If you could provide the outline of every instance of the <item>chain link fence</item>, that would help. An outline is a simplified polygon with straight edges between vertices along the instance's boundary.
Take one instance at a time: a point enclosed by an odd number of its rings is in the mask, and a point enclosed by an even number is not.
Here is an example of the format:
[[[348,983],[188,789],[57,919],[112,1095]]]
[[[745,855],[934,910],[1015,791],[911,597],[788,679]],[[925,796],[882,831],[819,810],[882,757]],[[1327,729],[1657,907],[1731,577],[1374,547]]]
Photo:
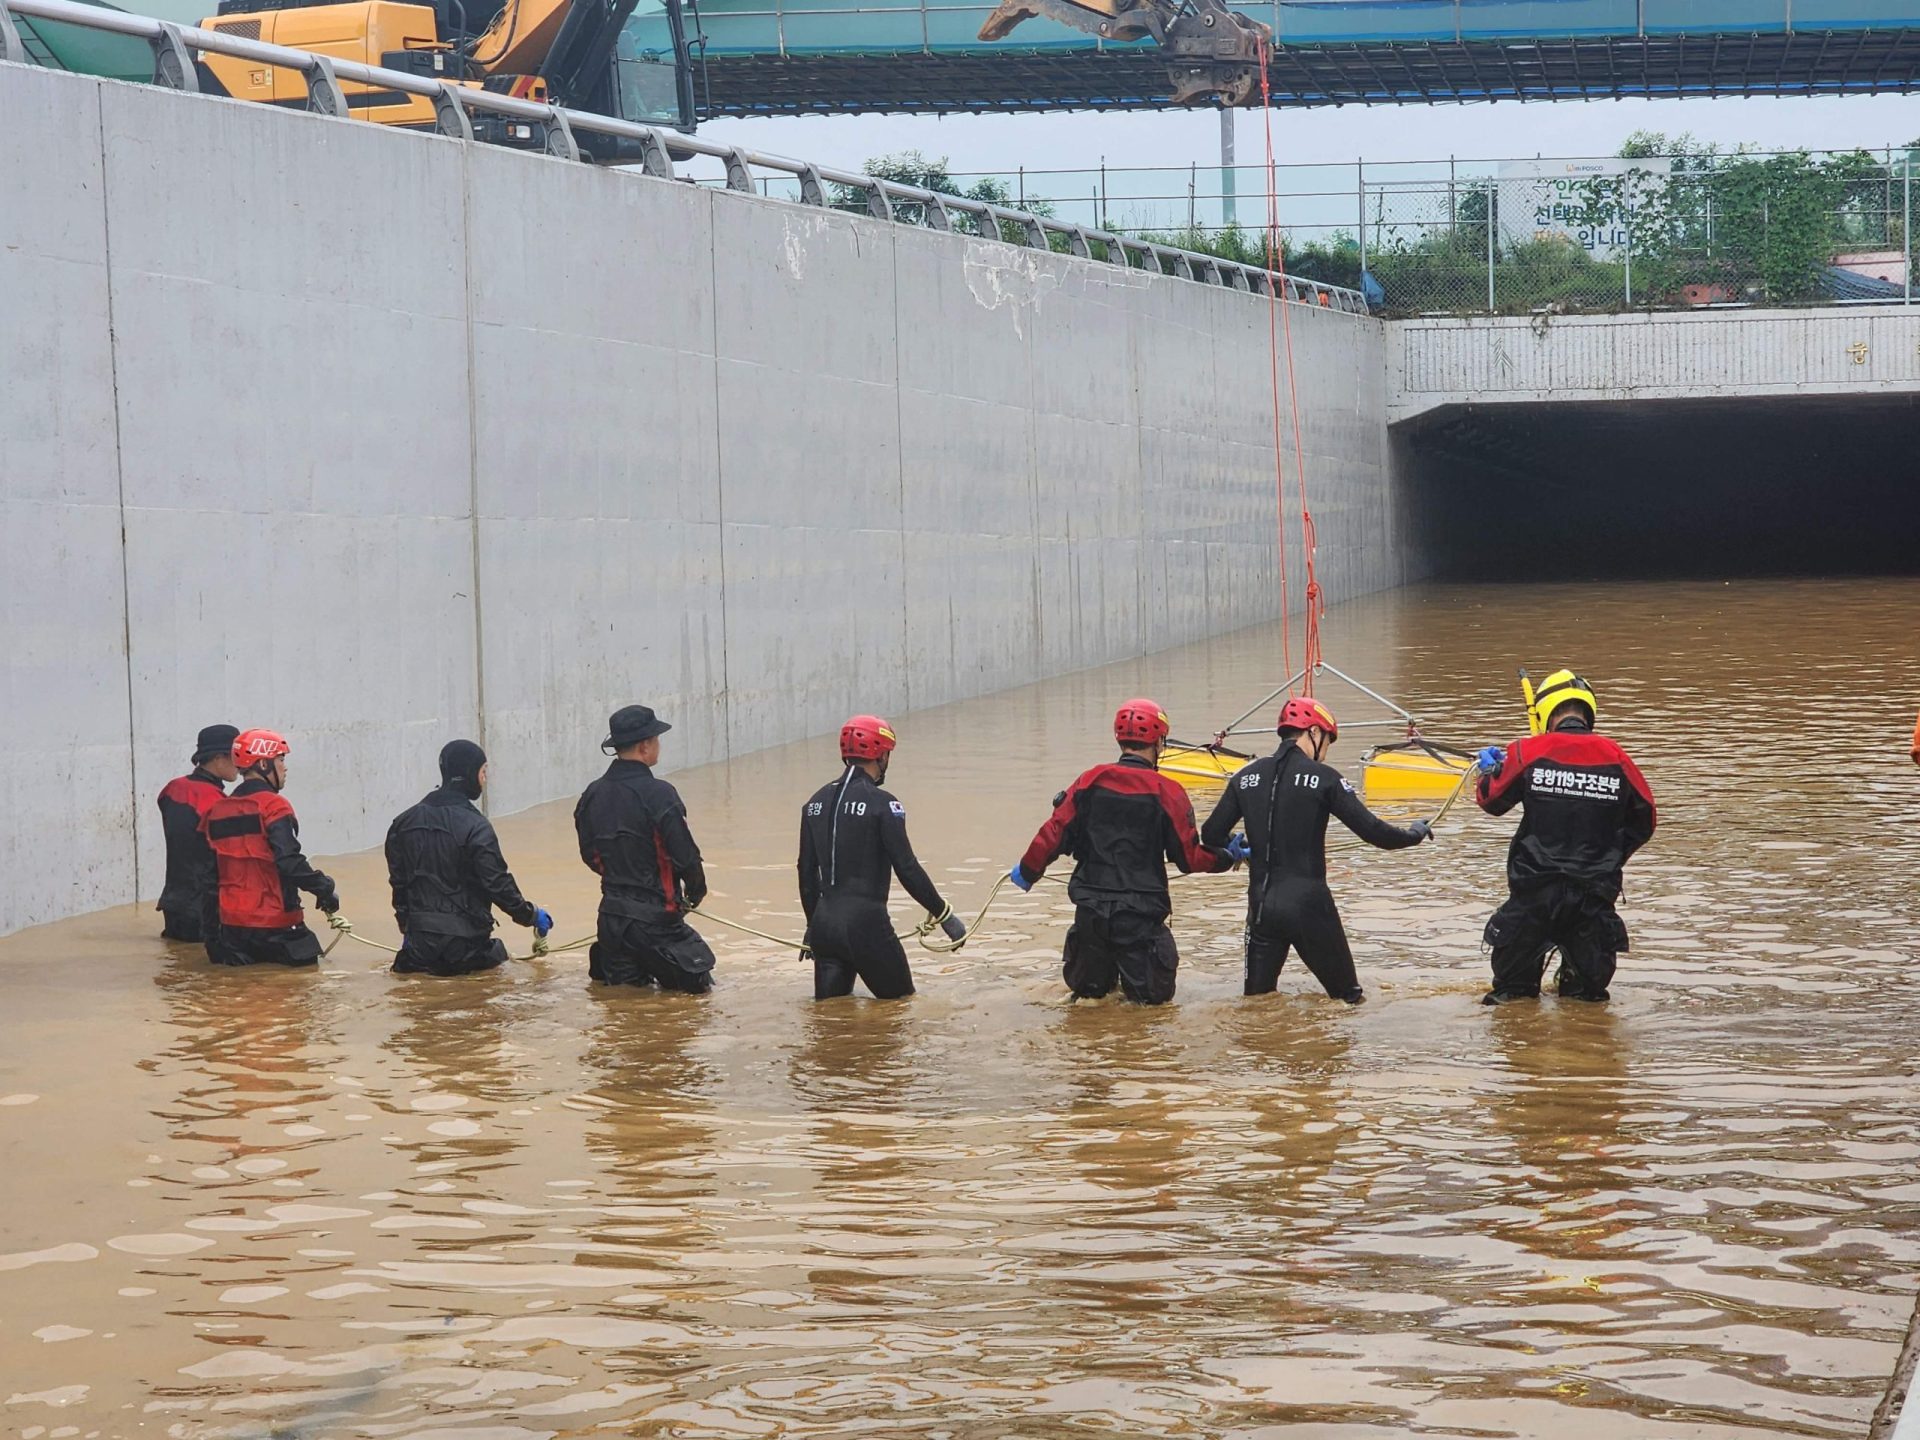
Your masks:
[[[1913,303],[1913,224],[1920,146],[1777,153],[1700,151],[1596,159],[1460,160],[1279,166],[1277,203],[1290,274],[1366,291],[1376,308],[1398,314],[1624,310],[1712,305]],[[1268,184],[1264,166],[955,172],[934,185],[1077,223],[1216,254],[1247,264],[1263,264]]]

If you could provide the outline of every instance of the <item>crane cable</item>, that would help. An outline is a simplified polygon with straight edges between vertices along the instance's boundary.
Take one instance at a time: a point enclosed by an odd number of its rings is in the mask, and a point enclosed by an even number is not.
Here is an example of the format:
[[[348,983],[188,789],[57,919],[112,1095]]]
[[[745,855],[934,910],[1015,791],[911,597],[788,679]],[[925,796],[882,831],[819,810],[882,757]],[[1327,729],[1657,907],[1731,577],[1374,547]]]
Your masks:
[[[1264,121],[1267,198],[1266,256],[1270,279],[1269,333],[1273,415],[1283,654],[1287,675],[1292,675],[1291,645],[1285,531],[1285,480],[1281,441],[1279,381],[1281,351],[1284,347],[1305,571],[1305,642],[1302,671],[1302,689],[1309,697],[1321,662],[1320,621],[1325,605],[1316,570],[1317,537],[1308,497],[1306,466],[1291,326],[1291,303],[1286,299],[1287,277],[1283,238],[1280,232],[1270,75],[1271,45],[1263,40],[1260,49],[1260,80]]]

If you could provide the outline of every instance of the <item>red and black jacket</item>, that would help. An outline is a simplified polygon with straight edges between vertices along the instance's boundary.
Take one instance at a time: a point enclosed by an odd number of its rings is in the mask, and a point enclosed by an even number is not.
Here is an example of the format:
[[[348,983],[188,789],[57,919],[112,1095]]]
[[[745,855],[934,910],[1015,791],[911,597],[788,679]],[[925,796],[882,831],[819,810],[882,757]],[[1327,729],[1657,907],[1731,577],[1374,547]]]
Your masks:
[[[339,908],[335,881],[309,864],[300,847],[297,820],[290,804],[265,781],[255,779],[242,783],[233,793],[217,801],[205,814],[200,828],[217,861],[220,924],[237,928],[284,929],[304,922],[298,891],[311,893],[322,910],[330,914]]]
[[[171,780],[157,796],[166,850],[165,882],[155,909],[165,912],[198,916],[205,899],[213,893],[218,883],[214,856],[199,828],[207,811],[225,795],[224,783],[207,771],[197,766],[190,774]]]
[[[1590,732],[1561,730],[1519,740],[1509,748],[1499,772],[1479,778],[1476,797],[1481,809],[1498,816],[1521,804],[1525,811],[1508,850],[1508,879],[1514,889],[1525,889],[1563,879],[1579,881],[1612,897],[1618,896],[1625,861],[1652,837],[1658,814],[1652,792],[1636,764],[1614,740]]]
[[[1201,844],[1190,799],[1179,783],[1159,773],[1148,759],[1130,753],[1084,773],[1067,790],[1018,863],[1024,877],[1036,881],[1059,854],[1070,854],[1077,862],[1068,890],[1076,904],[1166,916],[1171,908],[1165,864],[1170,860],[1182,873],[1226,871],[1232,864],[1226,855]]]
[[[588,785],[576,806],[574,821],[582,860],[601,876],[602,912],[625,917],[646,919],[680,915],[685,909],[697,908],[708,892],[700,852],[688,828],[685,807],[674,786],[654,776],[649,765],[616,758],[602,777]]]

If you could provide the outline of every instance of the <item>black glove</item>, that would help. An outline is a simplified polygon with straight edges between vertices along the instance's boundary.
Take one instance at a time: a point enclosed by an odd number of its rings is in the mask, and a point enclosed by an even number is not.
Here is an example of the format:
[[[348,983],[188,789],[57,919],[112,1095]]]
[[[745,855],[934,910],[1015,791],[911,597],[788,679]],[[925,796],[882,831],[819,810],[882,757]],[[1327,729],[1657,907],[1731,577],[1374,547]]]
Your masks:
[[[330,916],[338,912],[340,906],[337,891],[329,891],[324,897],[316,897],[316,902],[322,913]]]
[[[1408,833],[1414,836],[1417,842],[1429,840],[1433,833],[1431,823],[1424,819],[1417,819],[1408,826]]]
[[[967,931],[962,921],[949,910],[940,922],[940,927],[949,940],[955,942],[956,946],[963,944],[967,936]]]

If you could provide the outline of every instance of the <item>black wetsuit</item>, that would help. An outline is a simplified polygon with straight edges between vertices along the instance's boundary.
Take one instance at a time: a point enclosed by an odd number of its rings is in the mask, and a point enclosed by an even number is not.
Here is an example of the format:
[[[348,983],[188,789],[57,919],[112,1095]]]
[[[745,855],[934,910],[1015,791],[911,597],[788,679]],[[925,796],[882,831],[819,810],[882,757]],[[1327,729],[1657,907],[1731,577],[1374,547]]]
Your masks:
[[[1338,818],[1349,830],[1377,848],[1396,849],[1419,844],[1421,836],[1376,817],[1337,770],[1313,759],[1290,740],[1272,755],[1251,761],[1228,781],[1225,791],[1202,831],[1203,844],[1223,846],[1236,825],[1244,822],[1250,853],[1244,994],[1272,993],[1290,948],[1295,948],[1328,995],[1355,1003],[1363,997],[1348,940],[1327,879],[1325,847],[1329,818]]]
[[[1548,950],[1558,948],[1562,958],[1558,992],[1572,999],[1606,1000],[1620,953],[1630,948],[1627,930],[1615,908],[1627,859],[1651,838],[1658,820],[1651,789],[1636,765],[1616,742],[1583,729],[1564,729],[1515,741],[1498,772],[1480,778],[1475,796],[1482,809],[1497,816],[1523,804],[1525,813],[1508,849],[1509,898],[1488,921],[1483,938],[1491,948],[1494,997],[1521,997],[1539,994]]]
[[[818,790],[803,806],[798,858],[798,882],[801,902],[808,921],[806,939],[814,961],[815,999],[849,995],[857,976],[878,999],[900,998],[914,993],[913,978],[904,948],[894,931],[886,904],[895,875],[910,897],[931,915],[943,917],[948,907],[911,850],[902,805],[858,766],[849,766],[843,777]]]
[[[215,857],[200,829],[201,820],[213,804],[225,796],[224,782],[198,765],[188,774],[168,783],[157,796],[166,850],[165,880],[156,907],[164,916],[162,937],[203,942],[218,926],[218,877]]]
[[[1222,852],[1204,848],[1196,831],[1192,803],[1178,782],[1159,773],[1145,756],[1124,752],[1118,761],[1088,770],[1066,791],[1018,864],[1024,877],[1036,881],[1055,857],[1067,852],[1078,862],[1068,888],[1077,910],[1063,946],[1063,977],[1076,998],[1106,996],[1118,982],[1127,999],[1141,1003],[1163,1004],[1175,995],[1179,956],[1167,919],[1171,910],[1165,864],[1171,860],[1182,873],[1225,871],[1232,863]]]
[[[602,898],[599,910],[597,939],[589,953],[589,974],[597,981],[703,993],[711,988],[714,957],[705,940],[685,922],[686,911],[697,908],[708,892],[699,850],[687,825],[686,810],[674,786],[658,778],[642,762],[618,759],[581,794],[574,817],[582,860],[601,876]]]
[[[518,924],[533,925],[536,911],[521,893],[506,864],[492,825],[461,789],[446,784],[394,819],[386,836],[385,849],[396,919],[404,940],[393,967],[396,972],[458,975],[493,968],[508,958],[504,944],[493,937],[492,906],[497,906]]]

